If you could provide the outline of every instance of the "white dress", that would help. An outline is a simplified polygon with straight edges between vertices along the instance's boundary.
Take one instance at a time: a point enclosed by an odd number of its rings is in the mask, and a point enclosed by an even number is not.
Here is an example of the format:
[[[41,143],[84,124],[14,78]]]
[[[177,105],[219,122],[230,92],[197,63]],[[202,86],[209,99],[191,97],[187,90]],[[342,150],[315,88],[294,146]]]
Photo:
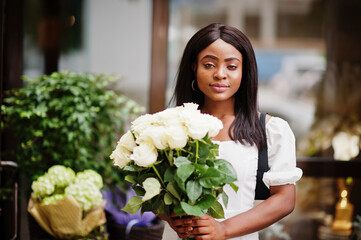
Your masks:
[[[219,157],[230,162],[236,170],[238,180],[234,183],[240,188],[236,194],[228,185],[223,188],[229,197],[227,209],[224,206],[225,218],[229,218],[250,209],[254,206],[254,202],[257,170],[258,162],[258,150],[256,146],[244,145],[238,142],[230,141],[215,142],[219,144]],[[266,125],[266,130],[268,150],[268,159],[270,170],[264,174],[263,179],[266,186],[273,186],[289,184],[294,184],[302,177],[302,170],[296,167],[295,138],[287,122],[280,118],[272,116]],[[258,240],[258,232],[231,239],[244,240]],[[169,234],[166,239],[166,231],[170,231],[168,225],[162,239],[170,240]]]

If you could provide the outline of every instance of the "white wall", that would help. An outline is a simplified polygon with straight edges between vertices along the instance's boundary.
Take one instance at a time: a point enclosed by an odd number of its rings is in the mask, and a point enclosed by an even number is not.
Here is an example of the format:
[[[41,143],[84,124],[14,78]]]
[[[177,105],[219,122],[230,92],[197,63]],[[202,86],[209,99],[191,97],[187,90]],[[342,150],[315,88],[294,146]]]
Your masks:
[[[152,17],[152,2],[148,0],[89,0],[84,2],[84,12],[85,16],[84,29],[84,37],[85,49],[84,53],[85,61],[85,70],[94,73],[121,74],[122,78],[117,84],[117,88],[144,106],[148,107],[149,88],[150,82],[151,39]]]

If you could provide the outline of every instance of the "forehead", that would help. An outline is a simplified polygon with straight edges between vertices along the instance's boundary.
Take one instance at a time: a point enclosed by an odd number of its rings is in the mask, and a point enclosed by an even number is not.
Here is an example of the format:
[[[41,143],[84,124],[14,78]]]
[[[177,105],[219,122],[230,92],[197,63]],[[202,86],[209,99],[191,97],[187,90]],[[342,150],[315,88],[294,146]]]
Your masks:
[[[221,39],[218,39],[204,49],[198,54],[198,60],[199,60],[208,55],[211,55],[216,57],[220,59],[233,58],[237,58],[241,60],[242,56],[240,52],[232,45],[226,42]]]

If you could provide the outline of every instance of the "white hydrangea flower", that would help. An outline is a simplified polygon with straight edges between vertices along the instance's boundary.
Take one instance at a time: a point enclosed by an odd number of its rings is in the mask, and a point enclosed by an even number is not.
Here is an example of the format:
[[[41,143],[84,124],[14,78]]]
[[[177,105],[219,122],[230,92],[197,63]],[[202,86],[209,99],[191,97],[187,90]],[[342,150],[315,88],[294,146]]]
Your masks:
[[[72,195],[75,199],[81,206],[84,211],[88,211],[89,210],[93,207],[99,205],[102,201],[103,197],[101,192],[97,186],[91,182],[83,182],[79,183],[75,183],[68,186],[65,190],[65,195]]]
[[[351,135],[346,132],[340,132],[336,134],[332,140],[332,146],[334,150],[334,158],[338,160],[348,161],[357,156],[359,153],[360,148],[359,147],[359,136]]]
[[[32,182],[31,188],[33,192],[34,197],[37,198],[43,198],[53,193],[55,189],[54,183],[53,183],[47,173],[46,175],[41,176],[35,181]]]
[[[42,204],[47,205],[48,205],[57,201],[61,200],[65,198],[65,195],[63,194],[55,194],[44,198],[42,202]]]
[[[90,182],[91,182],[99,188],[99,189],[103,187],[103,180],[100,174],[91,169],[88,169],[81,172],[78,172],[75,179],[75,183]]]
[[[75,177],[75,172],[70,168],[66,167],[62,165],[54,165],[48,169],[48,174],[51,180],[55,185],[57,187],[65,187],[67,186],[74,181]]]

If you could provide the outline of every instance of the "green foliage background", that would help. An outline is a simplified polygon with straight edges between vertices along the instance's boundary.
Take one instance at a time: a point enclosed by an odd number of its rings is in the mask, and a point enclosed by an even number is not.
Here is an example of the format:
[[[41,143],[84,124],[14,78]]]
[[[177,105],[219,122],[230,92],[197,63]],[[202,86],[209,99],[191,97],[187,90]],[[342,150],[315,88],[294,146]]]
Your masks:
[[[43,174],[51,165],[60,164],[70,167],[76,171],[81,171],[89,168],[94,170],[103,176],[105,184],[109,185],[123,181],[109,157],[116,144],[117,139],[124,131],[125,123],[145,110],[134,101],[121,94],[106,88],[110,82],[115,80],[116,76],[102,74],[97,75],[64,71],[31,79],[24,77],[25,87],[11,90],[5,98],[4,103],[1,107],[2,113],[2,129],[10,130],[18,144],[9,154],[13,154],[18,162],[20,171],[33,180],[38,176]]]

